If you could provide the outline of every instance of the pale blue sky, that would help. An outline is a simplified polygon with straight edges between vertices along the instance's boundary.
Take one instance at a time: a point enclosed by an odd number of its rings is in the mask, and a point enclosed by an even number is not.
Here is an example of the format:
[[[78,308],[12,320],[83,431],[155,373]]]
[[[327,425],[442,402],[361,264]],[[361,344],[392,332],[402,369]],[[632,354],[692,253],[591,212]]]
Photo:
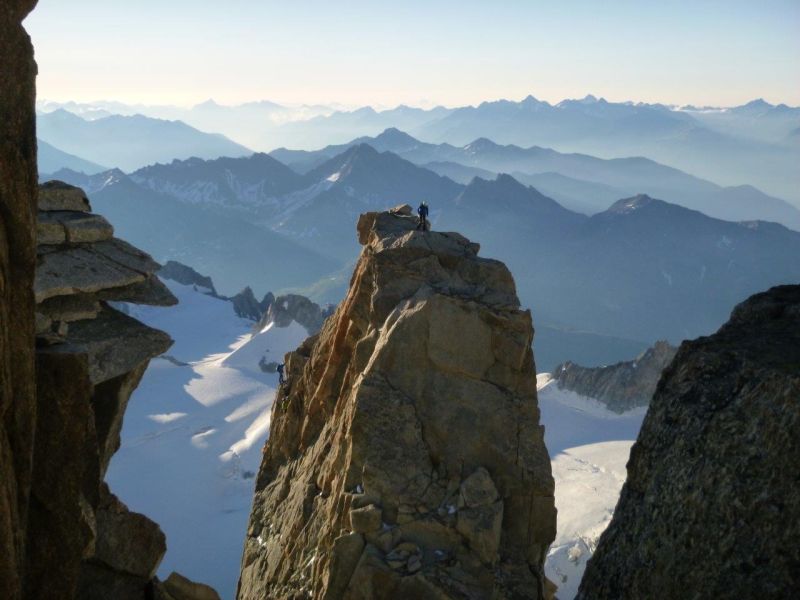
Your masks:
[[[259,99],[289,102],[394,105],[399,103],[460,105],[498,98],[520,99],[528,94],[551,101],[593,93],[611,100],[730,105],[761,97],[776,103],[800,104],[800,0],[722,1],[571,0],[529,1],[417,0],[388,1],[246,0],[42,0],[25,22],[37,50],[40,98],[67,100],[113,99],[131,102],[192,104],[210,97],[227,104]]]

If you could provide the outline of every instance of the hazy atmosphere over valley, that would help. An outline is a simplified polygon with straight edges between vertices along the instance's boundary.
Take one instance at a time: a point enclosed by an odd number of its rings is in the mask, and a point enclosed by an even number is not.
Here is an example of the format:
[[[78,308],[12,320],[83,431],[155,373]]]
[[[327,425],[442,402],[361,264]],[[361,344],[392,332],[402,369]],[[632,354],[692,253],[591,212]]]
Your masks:
[[[10,0],[0,11],[0,419],[0,597],[20,600],[39,598],[147,600],[363,599],[786,598],[800,595],[798,471],[800,406],[800,5],[795,0],[679,2],[509,1],[203,2]]]

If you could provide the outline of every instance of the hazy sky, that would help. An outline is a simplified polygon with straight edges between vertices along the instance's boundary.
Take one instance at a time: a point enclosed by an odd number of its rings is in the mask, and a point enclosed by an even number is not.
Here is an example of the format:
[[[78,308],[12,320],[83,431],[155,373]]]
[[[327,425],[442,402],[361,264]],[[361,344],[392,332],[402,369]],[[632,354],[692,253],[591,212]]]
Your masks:
[[[211,97],[225,104],[260,99],[288,102],[393,105],[400,103],[462,105],[500,97],[519,99],[529,94],[551,101],[593,94],[611,99],[722,105],[738,104],[757,97],[800,106],[800,0],[655,1],[641,0],[484,0],[355,0],[324,1],[310,0],[42,0],[25,22],[35,46],[39,70],[39,97],[56,100],[114,99],[131,102],[191,104]]]

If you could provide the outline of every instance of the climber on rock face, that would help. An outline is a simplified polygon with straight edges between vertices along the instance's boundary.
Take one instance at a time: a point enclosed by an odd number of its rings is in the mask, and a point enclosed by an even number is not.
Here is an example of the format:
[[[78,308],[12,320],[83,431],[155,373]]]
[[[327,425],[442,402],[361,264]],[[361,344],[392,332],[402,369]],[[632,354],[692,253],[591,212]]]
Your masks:
[[[277,370],[279,377],[279,385],[283,385],[285,382],[284,370],[285,368],[285,363],[282,363],[277,366]]]
[[[422,201],[417,210],[419,217],[419,223],[417,227],[418,230],[427,231],[429,228],[429,224],[427,219],[429,210],[426,202]]]

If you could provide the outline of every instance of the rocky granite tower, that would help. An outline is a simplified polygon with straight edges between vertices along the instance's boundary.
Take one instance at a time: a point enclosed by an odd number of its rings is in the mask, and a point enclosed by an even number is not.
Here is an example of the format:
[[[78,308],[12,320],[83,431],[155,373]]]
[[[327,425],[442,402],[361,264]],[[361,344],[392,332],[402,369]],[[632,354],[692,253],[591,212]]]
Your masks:
[[[752,297],[734,309],[731,319],[714,335],[684,343],[660,381],[628,463],[628,475],[614,516],[585,572],[578,597],[584,599],[703,598],[797,598],[800,594],[800,419],[800,285],[778,287]]]
[[[364,246],[345,299],[320,330],[287,358],[287,383],[274,403],[270,437],[264,451],[244,552],[238,596],[241,600],[261,598],[537,598],[545,596],[544,556],[555,534],[554,485],[539,419],[531,342],[533,334],[530,312],[520,310],[511,273],[501,262],[478,257],[478,245],[455,233],[419,232],[407,206],[389,212],[362,214],[358,224],[359,241]]]

